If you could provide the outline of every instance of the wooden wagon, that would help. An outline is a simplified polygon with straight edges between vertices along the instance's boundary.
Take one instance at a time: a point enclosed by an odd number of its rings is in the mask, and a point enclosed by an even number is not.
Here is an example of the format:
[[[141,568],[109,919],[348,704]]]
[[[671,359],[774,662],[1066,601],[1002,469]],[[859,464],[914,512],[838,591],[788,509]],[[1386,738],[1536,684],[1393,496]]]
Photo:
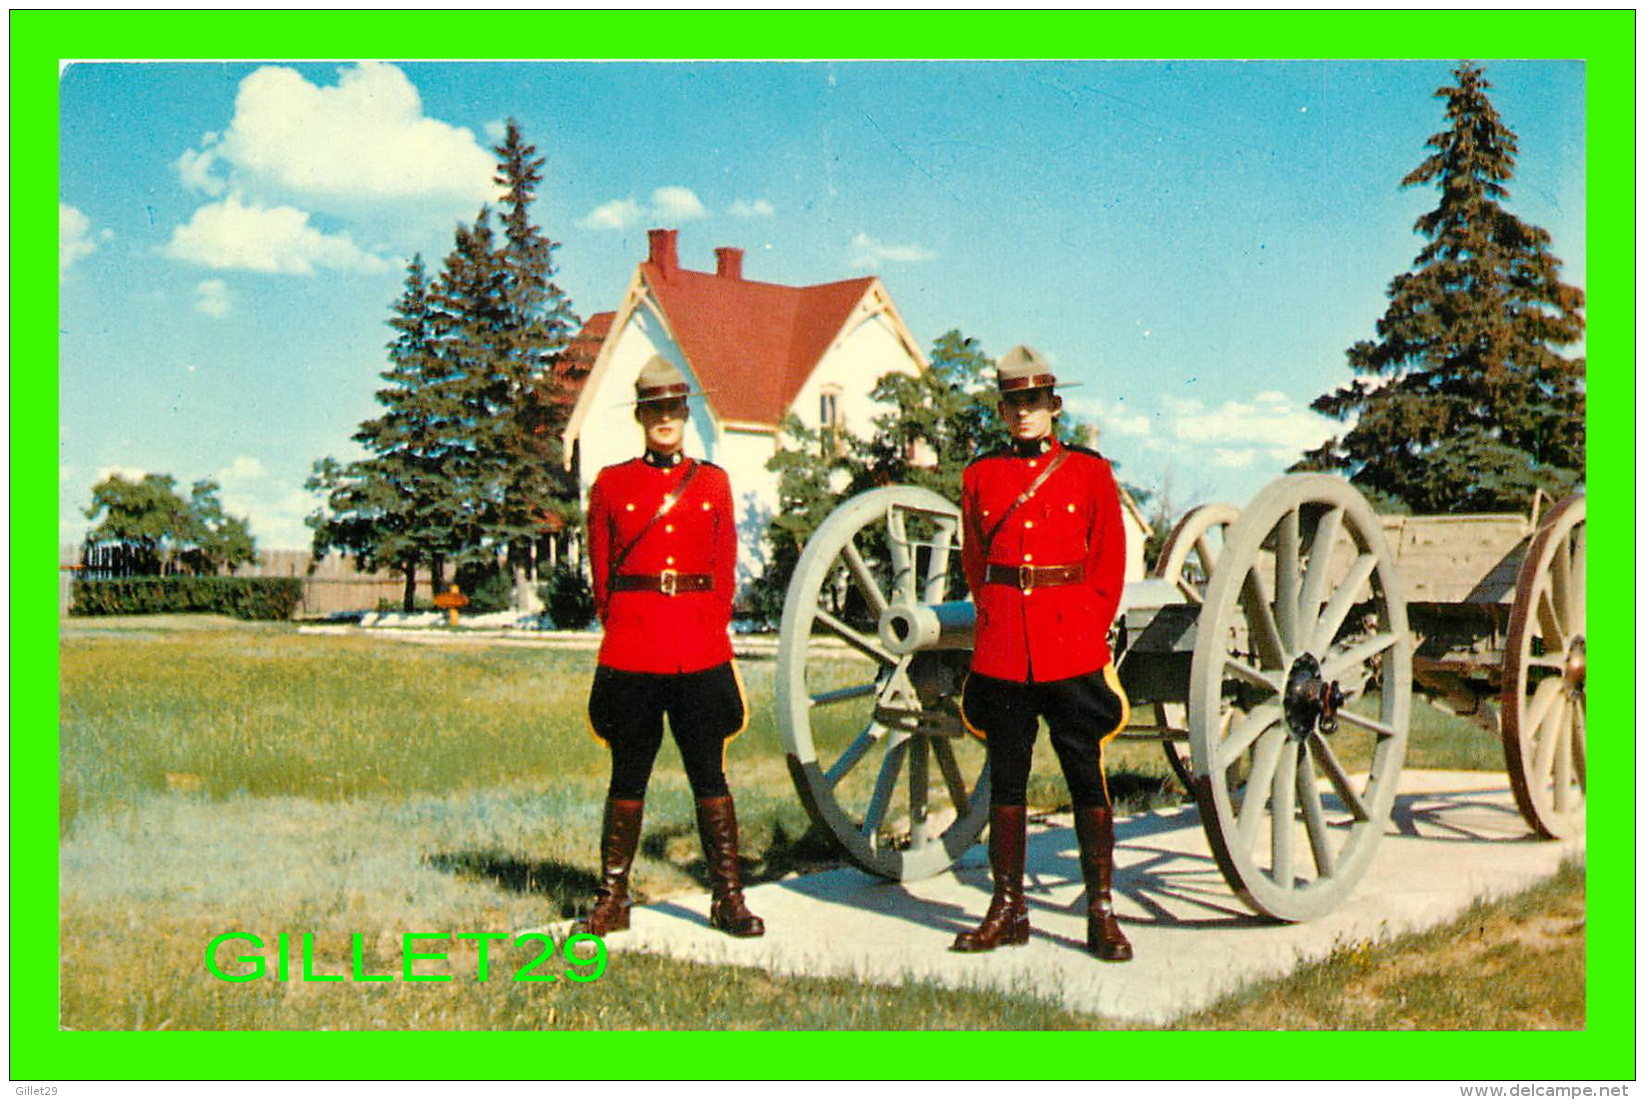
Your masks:
[[[1585,783],[1585,501],[1572,496],[1541,517],[1380,517],[1345,480],[1298,474],[1271,483],[1243,510],[1216,504],[1194,510],[1173,530],[1151,578],[1127,584],[1112,647],[1134,714],[1124,737],[1158,739],[1197,804],[1218,865],[1232,889],[1257,913],[1284,920],[1308,919],[1332,910],[1361,877],[1390,816],[1406,748],[1413,689],[1488,724],[1501,735],[1516,800],[1528,824],[1542,836],[1562,836],[1581,826]],[[777,658],[778,723],[796,788],[809,813],[859,867],[890,879],[916,879],[943,871],[976,841],[988,817],[986,754],[960,721],[956,704],[969,663],[975,609],[962,595],[959,509],[934,492],[889,486],[842,503],[806,544],[787,593]]]

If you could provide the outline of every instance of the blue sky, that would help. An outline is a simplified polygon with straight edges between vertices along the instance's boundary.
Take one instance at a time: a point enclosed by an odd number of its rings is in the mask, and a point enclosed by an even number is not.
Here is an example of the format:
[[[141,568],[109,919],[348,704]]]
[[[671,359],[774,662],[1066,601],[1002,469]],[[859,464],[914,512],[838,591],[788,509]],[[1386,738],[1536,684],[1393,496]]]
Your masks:
[[[744,247],[748,278],[805,284],[878,273],[922,346],[957,327],[995,353],[1030,342],[1084,386],[1066,395],[1132,484],[1169,491],[1178,507],[1209,498],[1242,502],[1334,427],[1306,410],[1310,398],[1349,379],[1343,349],[1373,334],[1389,284],[1421,247],[1410,226],[1437,201],[1432,188],[1398,189],[1444,121],[1436,90],[1455,62],[1117,62],[72,64],[61,75],[59,524],[62,541],[79,540],[92,484],[111,469],[220,480],[228,511],[248,516],[261,547],[306,546],[304,477],[319,456],[351,457],[354,426],[375,412],[388,312],[414,251],[438,266],[457,219],[470,220],[488,192],[492,144],[509,116],[549,160],[536,220],[559,242],[560,281],[582,316],[616,306],[652,226],[679,227],[682,263],[708,270],[715,245]],[[1566,281],[1585,287],[1584,69],[1580,61],[1484,62],[1495,105],[1520,139],[1510,210],[1552,233]]]

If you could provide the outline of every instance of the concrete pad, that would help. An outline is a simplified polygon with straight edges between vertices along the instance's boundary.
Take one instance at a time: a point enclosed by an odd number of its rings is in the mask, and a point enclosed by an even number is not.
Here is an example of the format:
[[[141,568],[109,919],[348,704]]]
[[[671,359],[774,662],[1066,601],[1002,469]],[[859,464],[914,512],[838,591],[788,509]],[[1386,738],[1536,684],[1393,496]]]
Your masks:
[[[1026,888],[1034,933],[1029,945],[966,956],[946,950],[954,935],[979,921],[992,892],[984,845],[977,845],[947,873],[918,883],[890,883],[848,868],[760,885],[747,891],[750,908],[764,918],[769,932],[760,940],[736,941],[707,927],[708,895],[677,896],[633,911],[632,929],[606,940],[614,958],[638,950],[707,963],[757,967],[779,975],[836,976],[889,985],[923,979],[954,988],[994,988],[1054,1000],[1071,1010],[1157,1025],[1204,1006],[1249,981],[1284,975],[1302,961],[1326,957],[1335,945],[1430,927],[1461,913],[1476,897],[1509,895],[1552,875],[1567,855],[1583,856],[1583,839],[1552,843],[1535,839],[1516,811],[1505,776],[1491,772],[1404,772],[1394,814],[1368,872],[1334,913],[1306,924],[1280,925],[1251,915],[1222,880],[1195,808],[1132,816],[1117,823],[1115,904],[1137,957],[1126,964],[1101,963],[1085,953],[1083,892],[1073,831],[1066,818],[1029,826]]]

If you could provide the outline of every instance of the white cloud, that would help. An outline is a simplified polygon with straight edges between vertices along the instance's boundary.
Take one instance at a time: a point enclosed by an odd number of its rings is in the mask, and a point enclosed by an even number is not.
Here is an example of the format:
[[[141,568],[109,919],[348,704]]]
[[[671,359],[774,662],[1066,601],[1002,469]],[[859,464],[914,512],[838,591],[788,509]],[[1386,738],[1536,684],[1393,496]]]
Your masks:
[[[664,220],[679,221],[701,218],[707,215],[706,209],[693,191],[683,186],[664,186],[656,189],[652,196],[652,208],[654,215]]]
[[[234,458],[229,465],[216,473],[216,480],[226,489],[231,486],[255,481],[266,476],[267,470],[260,461],[254,457],[241,455]]]
[[[1201,445],[1219,445],[1270,451],[1276,455],[1298,456],[1303,451],[1317,446],[1341,428],[1336,422],[1316,413],[1279,391],[1269,390],[1259,393],[1249,401],[1226,401],[1215,409],[1207,409],[1198,401],[1166,398],[1164,402],[1176,439]]]
[[[917,245],[889,245],[860,232],[851,242],[851,267],[874,269],[888,262],[895,263],[923,262],[935,259],[935,253]]]
[[[775,213],[774,206],[769,201],[761,199],[750,201],[737,198],[731,205],[728,211],[731,215],[743,218],[772,217]]]
[[[323,210],[331,200],[345,203],[436,199],[478,204],[494,196],[494,159],[470,131],[425,116],[419,93],[400,69],[387,63],[365,62],[341,70],[336,86],[317,86],[289,67],[264,65],[240,82],[233,120],[224,133],[203,135],[200,149],[186,151],[176,163],[184,182],[209,194],[222,194],[223,183],[210,173],[220,165],[231,169],[231,182],[237,189],[299,196]]]
[[[1146,437],[1151,434],[1154,418],[1147,413],[1138,411],[1134,412],[1120,403],[1112,403],[1100,397],[1086,396],[1066,396],[1065,405],[1069,412],[1083,420],[1094,422],[1102,431],[1113,435],[1134,438]]]
[[[593,230],[613,229],[619,231],[643,221],[676,225],[681,222],[707,217],[708,211],[696,194],[688,187],[668,185],[654,189],[649,205],[642,204],[631,197],[612,200],[600,205],[578,222],[580,227]]]
[[[224,201],[199,207],[187,225],[179,226],[161,252],[168,257],[218,270],[246,270],[264,273],[311,275],[320,268],[373,274],[391,269],[389,262],[360,249],[346,232],[329,236],[309,224],[309,214],[289,206],[266,206],[231,193]]]
[[[221,280],[212,279],[200,282],[195,288],[196,292],[195,308],[197,312],[216,318],[224,317],[231,311],[232,305],[225,283]]]
[[[78,260],[92,253],[98,247],[92,233],[90,219],[75,207],[60,203],[59,243],[60,281],[65,278],[71,266]],[[108,240],[112,235],[104,230],[99,239]]]
[[[129,482],[138,482],[147,476],[148,471],[117,465],[108,465],[98,470],[93,480],[93,485],[98,484],[116,475]]]
[[[578,223],[583,228],[596,230],[605,229],[613,229],[620,230],[638,222],[645,211],[633,198],[610,201],[597,207]]]

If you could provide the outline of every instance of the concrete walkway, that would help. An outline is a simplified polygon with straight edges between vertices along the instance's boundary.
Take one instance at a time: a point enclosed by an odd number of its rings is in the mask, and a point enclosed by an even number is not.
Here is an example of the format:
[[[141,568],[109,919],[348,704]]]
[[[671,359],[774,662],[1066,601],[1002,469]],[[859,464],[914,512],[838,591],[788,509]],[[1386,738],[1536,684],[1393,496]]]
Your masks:
[[[1229,890],[1217,869],[1195,808],[1133,816],[1118,823],[1116,906],[1137,954],[1130,964],[1103,964],[1084,953],[1084,910],[1074,835],[1066,819],[1029,827],[1027,888],[1035,934],[1028,946],[964,956],[946,950],[955,933],[974,924],[986,909],[991,888],[984,847],[978,844],[950,872],[922,882],[893,884],[847,868],[765,884],[748,890],[749,905],[768,923],[764,939],[738,942],[706,927],[707,895],[678,896],[633,912],[633,930],[607,939],[614,957],[637,950],[710,963],[757,967],[781,975],[845,976],[888,985],[921,978],[954,988],[997,988],[1057,1001],[1069,1009],[1144,1023],[1165,1023],[1253,980],[1285,974],[1302,961],[1323,958],[1338,944],[1429,927],[1463,912],[1475,897],[1511,894],[1553,874],[1566,855],[1582,856],[1583,841],[1535,841],[1515,809],[1505,776],[1491,773],[1405,772],[1393,819],[1366,875],[1333,914],[1305,924],[1281,925],[1253,917]]]

